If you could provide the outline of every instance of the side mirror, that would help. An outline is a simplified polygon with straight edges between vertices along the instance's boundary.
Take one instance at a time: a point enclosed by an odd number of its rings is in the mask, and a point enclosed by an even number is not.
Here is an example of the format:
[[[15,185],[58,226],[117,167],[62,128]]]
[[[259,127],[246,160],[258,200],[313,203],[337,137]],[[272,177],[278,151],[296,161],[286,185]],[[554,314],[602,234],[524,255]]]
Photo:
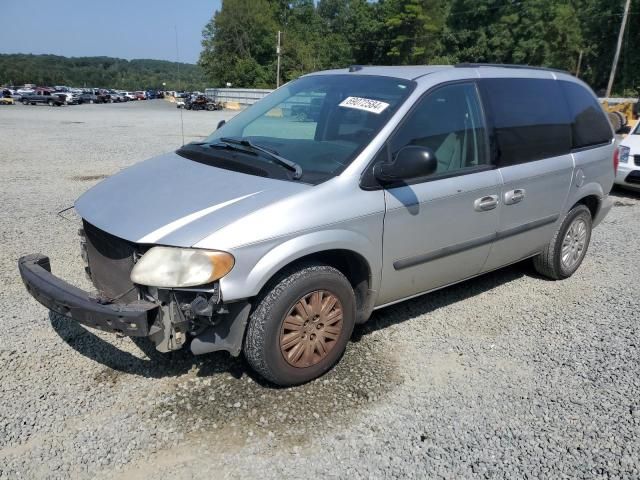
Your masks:
[[[381,184],[390,183],[422,177],[430,175],[436,172],[438,164],[435,154],[430,148],[414,145],[410,145],[402,148],[397,154],[393,162],[376,164],[374,168],[374,176]]]
[[[222,127],[226,122],[226,120],[222,119],[224,120],[222,120],[217,124],[217,128],[215,129],[218,129]]]

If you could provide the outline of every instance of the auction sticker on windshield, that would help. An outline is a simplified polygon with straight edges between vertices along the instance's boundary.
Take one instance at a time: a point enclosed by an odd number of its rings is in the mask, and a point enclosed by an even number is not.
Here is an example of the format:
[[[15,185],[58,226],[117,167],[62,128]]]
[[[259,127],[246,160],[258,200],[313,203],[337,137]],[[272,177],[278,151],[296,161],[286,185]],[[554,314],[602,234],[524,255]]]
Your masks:
[[[372,113],[379,114],[383,112],[390,104],[384,102],[365,98],[357,97],[348,97],[342,101],[339,106],[343,107],[356,109],[366,111]]]

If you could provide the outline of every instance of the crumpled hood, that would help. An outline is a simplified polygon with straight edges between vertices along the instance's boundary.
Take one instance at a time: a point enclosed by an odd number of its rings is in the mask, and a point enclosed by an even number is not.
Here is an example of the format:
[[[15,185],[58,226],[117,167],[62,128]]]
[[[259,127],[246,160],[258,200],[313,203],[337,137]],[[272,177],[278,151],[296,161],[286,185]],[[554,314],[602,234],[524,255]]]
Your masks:
[[[218,168],[186,159],[174,153],[169,153],[137,164],[104,180],[83,194],[75,203],[75,210],[89,223],[113,235],[133,242],[188,247],[228,224],[252,212],[284,198],[312,187],[303,184],[260,177]]]

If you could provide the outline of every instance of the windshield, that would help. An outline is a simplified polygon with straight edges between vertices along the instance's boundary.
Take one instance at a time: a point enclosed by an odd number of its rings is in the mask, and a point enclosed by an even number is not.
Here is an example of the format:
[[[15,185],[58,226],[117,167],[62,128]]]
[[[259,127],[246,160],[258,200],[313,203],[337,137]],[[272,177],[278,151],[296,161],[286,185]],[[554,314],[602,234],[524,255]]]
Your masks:
[[[640,135],[640,120],[636,125],[632,132],[633,135]]]
[[[300,166],[302,173],[299,181],[316,184],[339,174],[374,137],[416,86],[414,82],[396,78],[360,75],[312,75],[289,83],[238,115],[216,131],[201,144],[202,148],[227,142],[229,139],[246,140],[255,145],[269,150]],[[260,155],[261,162],[270,162],[269,155]],[[219,154],[219,149],[210,149],[212,155]],[[286,169],[284,179],[292,179]]]

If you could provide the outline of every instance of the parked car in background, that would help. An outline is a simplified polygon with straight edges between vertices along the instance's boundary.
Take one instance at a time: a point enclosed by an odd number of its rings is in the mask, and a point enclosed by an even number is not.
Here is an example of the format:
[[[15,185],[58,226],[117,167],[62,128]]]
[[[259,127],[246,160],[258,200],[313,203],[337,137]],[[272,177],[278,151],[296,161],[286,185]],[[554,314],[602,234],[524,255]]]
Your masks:
[[[125,97],[121,94],[115,91],[111,90],[110,89],[109,94],[109,95],[111,103],[119,103],[127,101],[126,97]]]
[[[69,90],[65,91],[55,91],[54,93],[64,98],[65,100],[65,104],[68,105],[75,105],[81,103],[81,97],[79,94],[73,93]]]
[[[32,93],[26,94],[22,96],[21,102],[25,105],[47,104],[50,106],[60,106],[65,104],[66,100],[66,96],[63,94],[53,92],[47,89],[37,89]]]
[[[207,110],[209,111],[220,110],[223,108],[222,104],[213,100],[208,99],[205,95],[192,95],[187,97],[184,101],[184,108],[187,110]]]
[[[619,160],[619,164],[615,182],[618,185],[631,190],[640,191],[640,122],[637,122],[633,129],[620,143],[616,153]]]
[[[135,93],[127,91],[123,93],[123,96],[127,98],[127,101],[133,101],[137,100]]]
[[[29,88],[20,88],[15,92],[21,95],[27,94],[34,93],[35,90],[33,88],[27,87]]]
[[[100,295],[84,292],[52,275],[50,258],[36,254],[20,258],[19,269],[28,292],[46,307],[86,325],[122,335],[150,338],[161,353],[188,346],[195,355],[222,350],[238,356],[242,351],[250,366],[267,380],[280,385],[302,384],[325,373],[341,358],[356,324],[366,323],[373,311],[530,258],[543,276],[557,281],[575,274],[587,254],[592,231],[612,208],[610,193],[617,165],[612,127],[590,88],[569,74],[549,69],[465,64],[448,67],[361,67],[314,73],[289,82],[214,131],[207,139],[133,166],[97,184],[74,203],[82,222],[81,239],[86,269]],[[289,105],[321,99],[321,115],[312,120],[292,116]]]
[[[91,91],[84,91],[80,96],[79,103],[86,103],[90,104],[99,103],[103,103],[102,99],[95,93]]]
[[[136,100],[146,100],[146,93],[143,91],[136,91],[135,94]]]
[[[102,89],[97,89],[85,89],[83,93],[80,97],[82,103],[105,103],[110,102],[110,97],[107,91]]]
[[[146,93],[146,99],[148,100],[157,98],[157,94],[156,91],[152,90],[148,90],[144,93]]]

